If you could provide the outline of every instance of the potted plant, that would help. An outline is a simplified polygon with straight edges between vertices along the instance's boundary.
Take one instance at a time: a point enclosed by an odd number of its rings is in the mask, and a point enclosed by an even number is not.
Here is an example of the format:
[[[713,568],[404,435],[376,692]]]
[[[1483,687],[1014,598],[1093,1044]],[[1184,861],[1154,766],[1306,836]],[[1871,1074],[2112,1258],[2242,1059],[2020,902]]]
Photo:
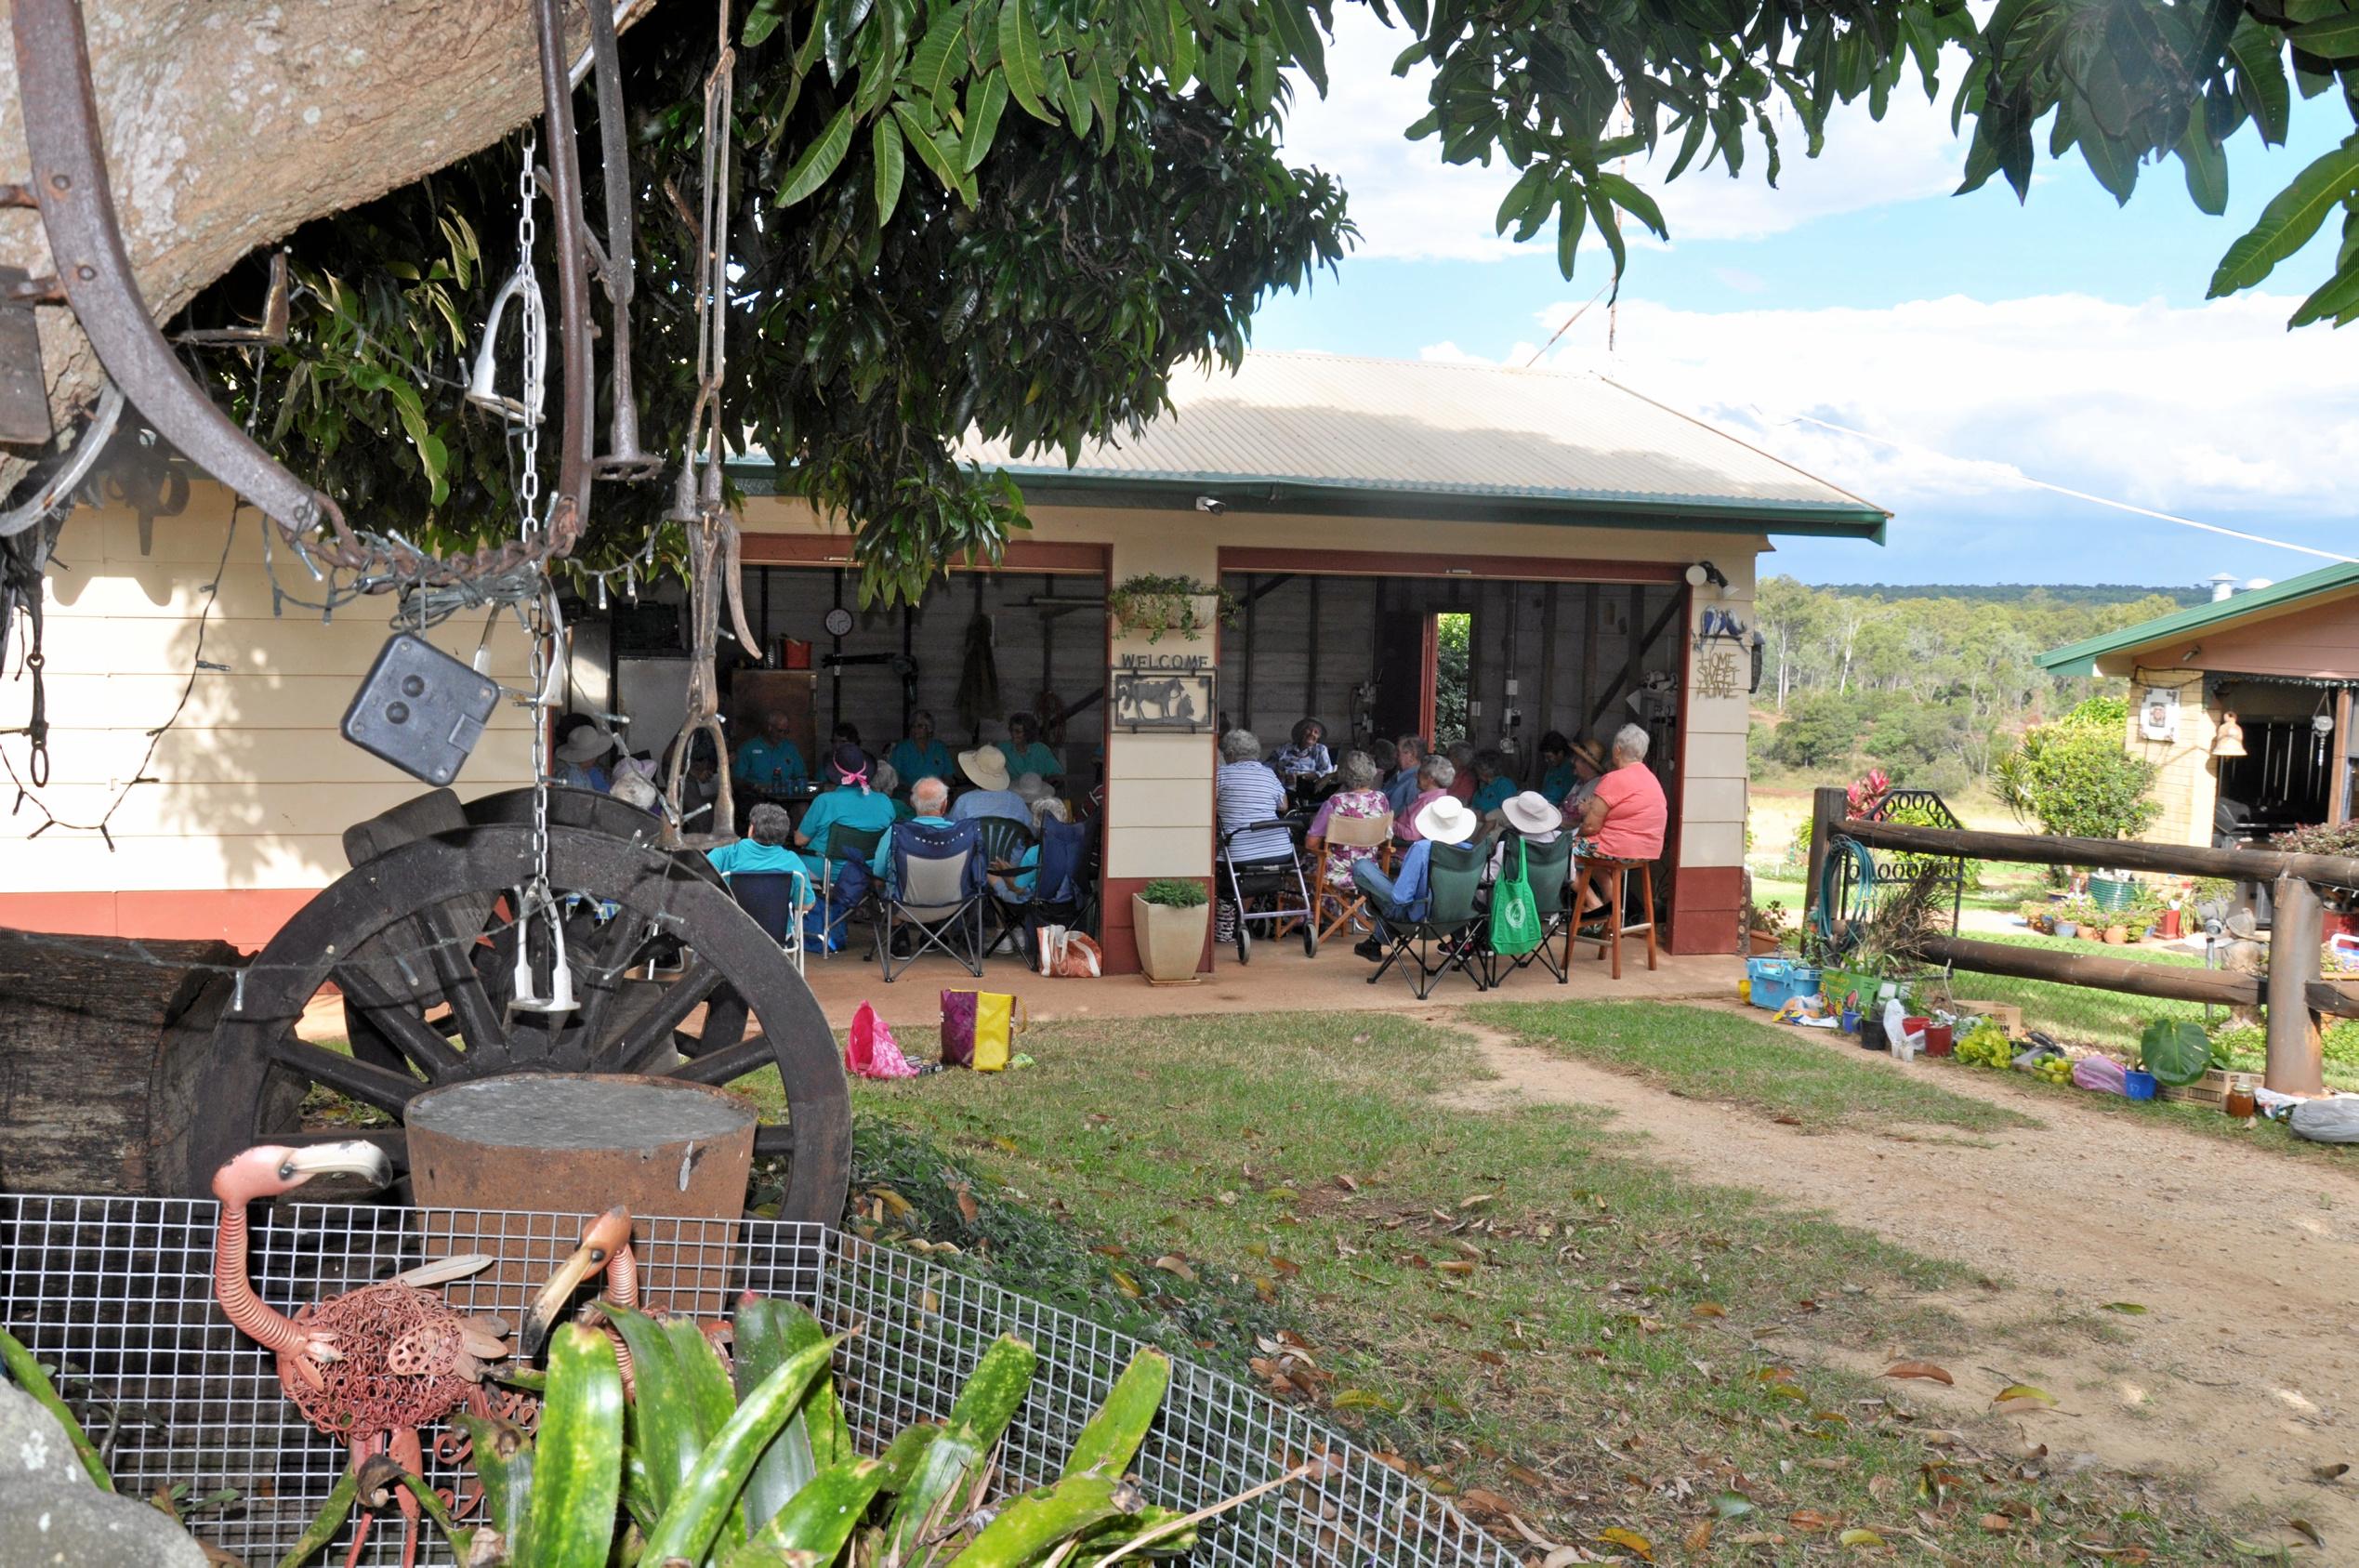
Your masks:
[[[1210,913],[1209,896],[1202,882],[1185,878],[1163,878],[1151,881],[1133,896],[1134,927],[1142,969],[1151,984],[1173,984],[1193,982],[1204,950]]]
[[[1783,949],[1788,933],[1788,919],[1780,901],[1773,900],[1756,908],[1749,923],[1748,941],[1751,955],[1761,955],[1777,953]]]
[[[1108,612],[1126,635],[1143,635],[1149,642],[1159,641],[1166,633],[1176,633],[1186,640],[1196,640],[1203,632],[1219,625],[1232,624],[1239,611],[1236,600],[1227,590],[1186,575],[1137,574],[1123,581],[1108,594]]]

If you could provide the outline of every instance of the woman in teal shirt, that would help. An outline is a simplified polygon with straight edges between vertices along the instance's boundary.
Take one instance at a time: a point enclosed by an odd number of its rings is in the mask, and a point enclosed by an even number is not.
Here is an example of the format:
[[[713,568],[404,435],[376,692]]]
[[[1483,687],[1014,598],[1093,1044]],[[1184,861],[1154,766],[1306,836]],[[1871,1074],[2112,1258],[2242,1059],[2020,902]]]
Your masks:
[[[1496,749],[1487,749],[1478,753],[1474,762],[1476,787],[1469,804],[1479,816],[1496,810],[1517,793],[1513,781],[1505,776],[1505,757]]]
[[[837,747],[831,765],[839,784],[814,800],[805,814],[795,839],[807,850],[802,863],[813,877],[824,880],[831,836],[837,825],[865,832],[880,832],[893,824],[897,815],[890,798],[870,789],[868,759],[857,745],[847,743]]]
[[[1001,743],[1000,749],[1006,758],[1010,778],[1020,778],[1027,773],[1036,774],[1053,785],[1062,783],[1062,765],[1057,754],[1040,741],[1037,722],[1030,713],[1016,713],[1008,718],[1010,740]]]
[[[949,783],[956,778],[954,760],[946,745],[935,737],[933,715],[924,709],[912,714],[909,736],[894,744],[886,758],[898,777],[900,792],[904,795],[922,777],[935,777]]]

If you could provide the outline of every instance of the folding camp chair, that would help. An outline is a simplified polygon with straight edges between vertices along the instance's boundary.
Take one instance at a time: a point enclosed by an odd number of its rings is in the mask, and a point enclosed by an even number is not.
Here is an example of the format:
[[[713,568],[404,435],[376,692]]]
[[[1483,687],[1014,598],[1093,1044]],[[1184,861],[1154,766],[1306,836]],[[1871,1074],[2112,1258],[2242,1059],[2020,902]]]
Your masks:
[[[1547,845],[1524,840],[1526,874],[1541,921],[1541,941],[1535,948],[1523,955],[1508,955],[1487,951],[1488,985],[1497,988],[1507,975],[1538,961],[1562,984],[1567,982],[1568,968],[1557,955],[1556,944],[1563,941],[1571,916],[1571,876],[1575,837],[1570,832],[1561,832]]]
[[[1036,955],[1036,933],[1043,924],[1059,924],[1097,936],[1098,890],[1097,887],[1098,825],[1093,818],[1071,824],[1051,818],[1043,821],[1039,860],[1033,898],[1025,916],[1027,938]]]
[[[1394,920],[1377,912],[1380,932],[1390,939],[1387,952],[1367,982],[1374,985],[1400,960],[1406,957],[1415,968],[1412,983],[1418,1000],[1429,998],[1437,981],[1453,968],[1466,974],[1481,991],[1488,988],[1476,935],[1476,898],[1488,857],[1488,841],[1480,838],[1469,848],[1434,843],[1430,852],[1427,916],[1416,922]]]
[[[1363,817],[1330,816],[1323,848],[1313,876],[1322,941],[1331,941],[1348,926],[1366,929],[1372,920],[1364,896],[1347,876],[1340,887],[1329,880],[1329,866],[1344,860],[1336,850],[1369,849],[1388,874],[1394,863],[1391,841],[1393,817],[1389,811],[1379,816]]]
[[[1253,822],[1221,833],[1218,869],[1227,883],[1230,902],[1236,910],[1235,942],[1241,964],[1250,962],[1250,925],[1257,921],[1272,924],[1272,936],[1285,936],[1290,922],[1298,927],[1307,956],[1316,956],[1320,934],[1308,882],[1302,874],[1298,843],[1305,824],[1299,817]],[[1292,841],[1286,857],[1241,862],[1232,859],[1232,844],[1243,835],[1272,827],[1286,830]],[[1259,901],[1263,907],[1254,908],[1252,901]]]
[[[848,929],[860,915],[866,913],[873,922],[879,912],[876,903],[880,868],[876,863],[876,848],[887,829],[860,829],[837,823],[829,831],[829,853],[824,863],[822,899],[824,929],[832,934],[840,928]],[[836,903],[839,877],[846,862],[856,860],[866,874],[857,893],[839,910]],[[833,941],[823,945],[823,956],[833,955]]]
[[[992,816],[974,819],[986,874],[999,868],[1019,866],[1024,855],[1037,847],[1031,829],[1007,817]],[[1025,951],[1025,915],[1028,900],[1005,898],[988,883],[987,913],[992,923],[984,951],[986,955],[998,950],[1002,942],[1012,939],[1020,955]],[[999,873],[1012,881],[1016,873],[1003,870]]]
[[[903,930],[913,934],[916,945],[899,966],[903,969],[930,949],[955,959],[977,978],[982,978],[987,888],[979,834],[972,821],[941,828],[914,821],[897,824],[891,831],[890,891],[880,887],[877,955],[886,982],[895,979],[895,940]]]
[[[809,877],[800,870],[756,873],[743,872],[729,876],[728,884],[733,898],[782,948],[800,974],[805,969],[804,918],[814,903]]]

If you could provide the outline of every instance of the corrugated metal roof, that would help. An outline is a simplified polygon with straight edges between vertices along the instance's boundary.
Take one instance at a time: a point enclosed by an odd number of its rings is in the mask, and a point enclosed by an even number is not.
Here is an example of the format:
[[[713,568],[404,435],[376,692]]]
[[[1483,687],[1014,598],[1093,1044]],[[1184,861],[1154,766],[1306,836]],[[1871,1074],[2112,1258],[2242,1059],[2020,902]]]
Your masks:
[[[2359,562],[2339,562],[2221,600],[2204,603],[2045,652],[2036,661],[2043,668],[2063,676],[2096,674],[2098,660],[2109,654],[2131,651],[2259,614],[2282,613],[2324,593],[2359,586]]]
[[[959,455],[1026,480],[1094,481],[1109,486],[1193,484],[1217,494],[1223,484],[1285,490],[1368,493],[1567,504],[1589,511],[1616,508],[1740,513],[1774,531],[1781,516],[1878,531],[1890,513],[1723,432],[1599,376],[1442,362],[1390,361],[1304,352],[1253,351],[1235,374],[1184,365],[1172,378],[1173,410],[1133,437],[1086,445],[1069,468],[1056,452],[1014,458],[1004,442],[969,440]]]

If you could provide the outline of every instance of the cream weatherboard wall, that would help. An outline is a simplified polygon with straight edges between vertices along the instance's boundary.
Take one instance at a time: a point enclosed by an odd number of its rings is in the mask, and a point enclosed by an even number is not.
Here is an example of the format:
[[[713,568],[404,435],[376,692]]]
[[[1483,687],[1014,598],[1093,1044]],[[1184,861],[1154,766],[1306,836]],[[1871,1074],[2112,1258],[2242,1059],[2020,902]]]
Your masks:
[[[350,824],[418,794],[426,787],[342,740],[336,724],[388,635],[389,600],[362,600],[332,619],[290,605],[275,616],[257,512],[238,507],[220,486],[199,481],[181,514],[154,519],[143,548],[140,520],[126,507],[85,507],[67,522],[46,589],[44,627],[51,776],[14,814],[0,814],[0,925],[84,933],[220,938],[257,946],[313,892],[347,869],[339,835]],[[530,782],[529,734],[521,709],[503,705],[463,772],[459,793],[469,797]],[[32,691],[15,641],[0,680],[0,732],[24,725]],[[492,639],[493,676],[512,686],[524,684],[525,641],[509,621]],[[464,659],[474,653],[485,622],[480,613],[447,624],[431,639]],[[280,577],[297,594],[314,586],[307,570],[281,550]],[[21,777],[29,761],[24,737],[6,734],[0,747]],[[97,822],[120,796],[106,838],[62,824]],[[125,792],[157,728],[170,720],[138,784]],[[219,564],[222,577],[208,613],[205,590]],[[61,822],[44,832],[45,810]]]

